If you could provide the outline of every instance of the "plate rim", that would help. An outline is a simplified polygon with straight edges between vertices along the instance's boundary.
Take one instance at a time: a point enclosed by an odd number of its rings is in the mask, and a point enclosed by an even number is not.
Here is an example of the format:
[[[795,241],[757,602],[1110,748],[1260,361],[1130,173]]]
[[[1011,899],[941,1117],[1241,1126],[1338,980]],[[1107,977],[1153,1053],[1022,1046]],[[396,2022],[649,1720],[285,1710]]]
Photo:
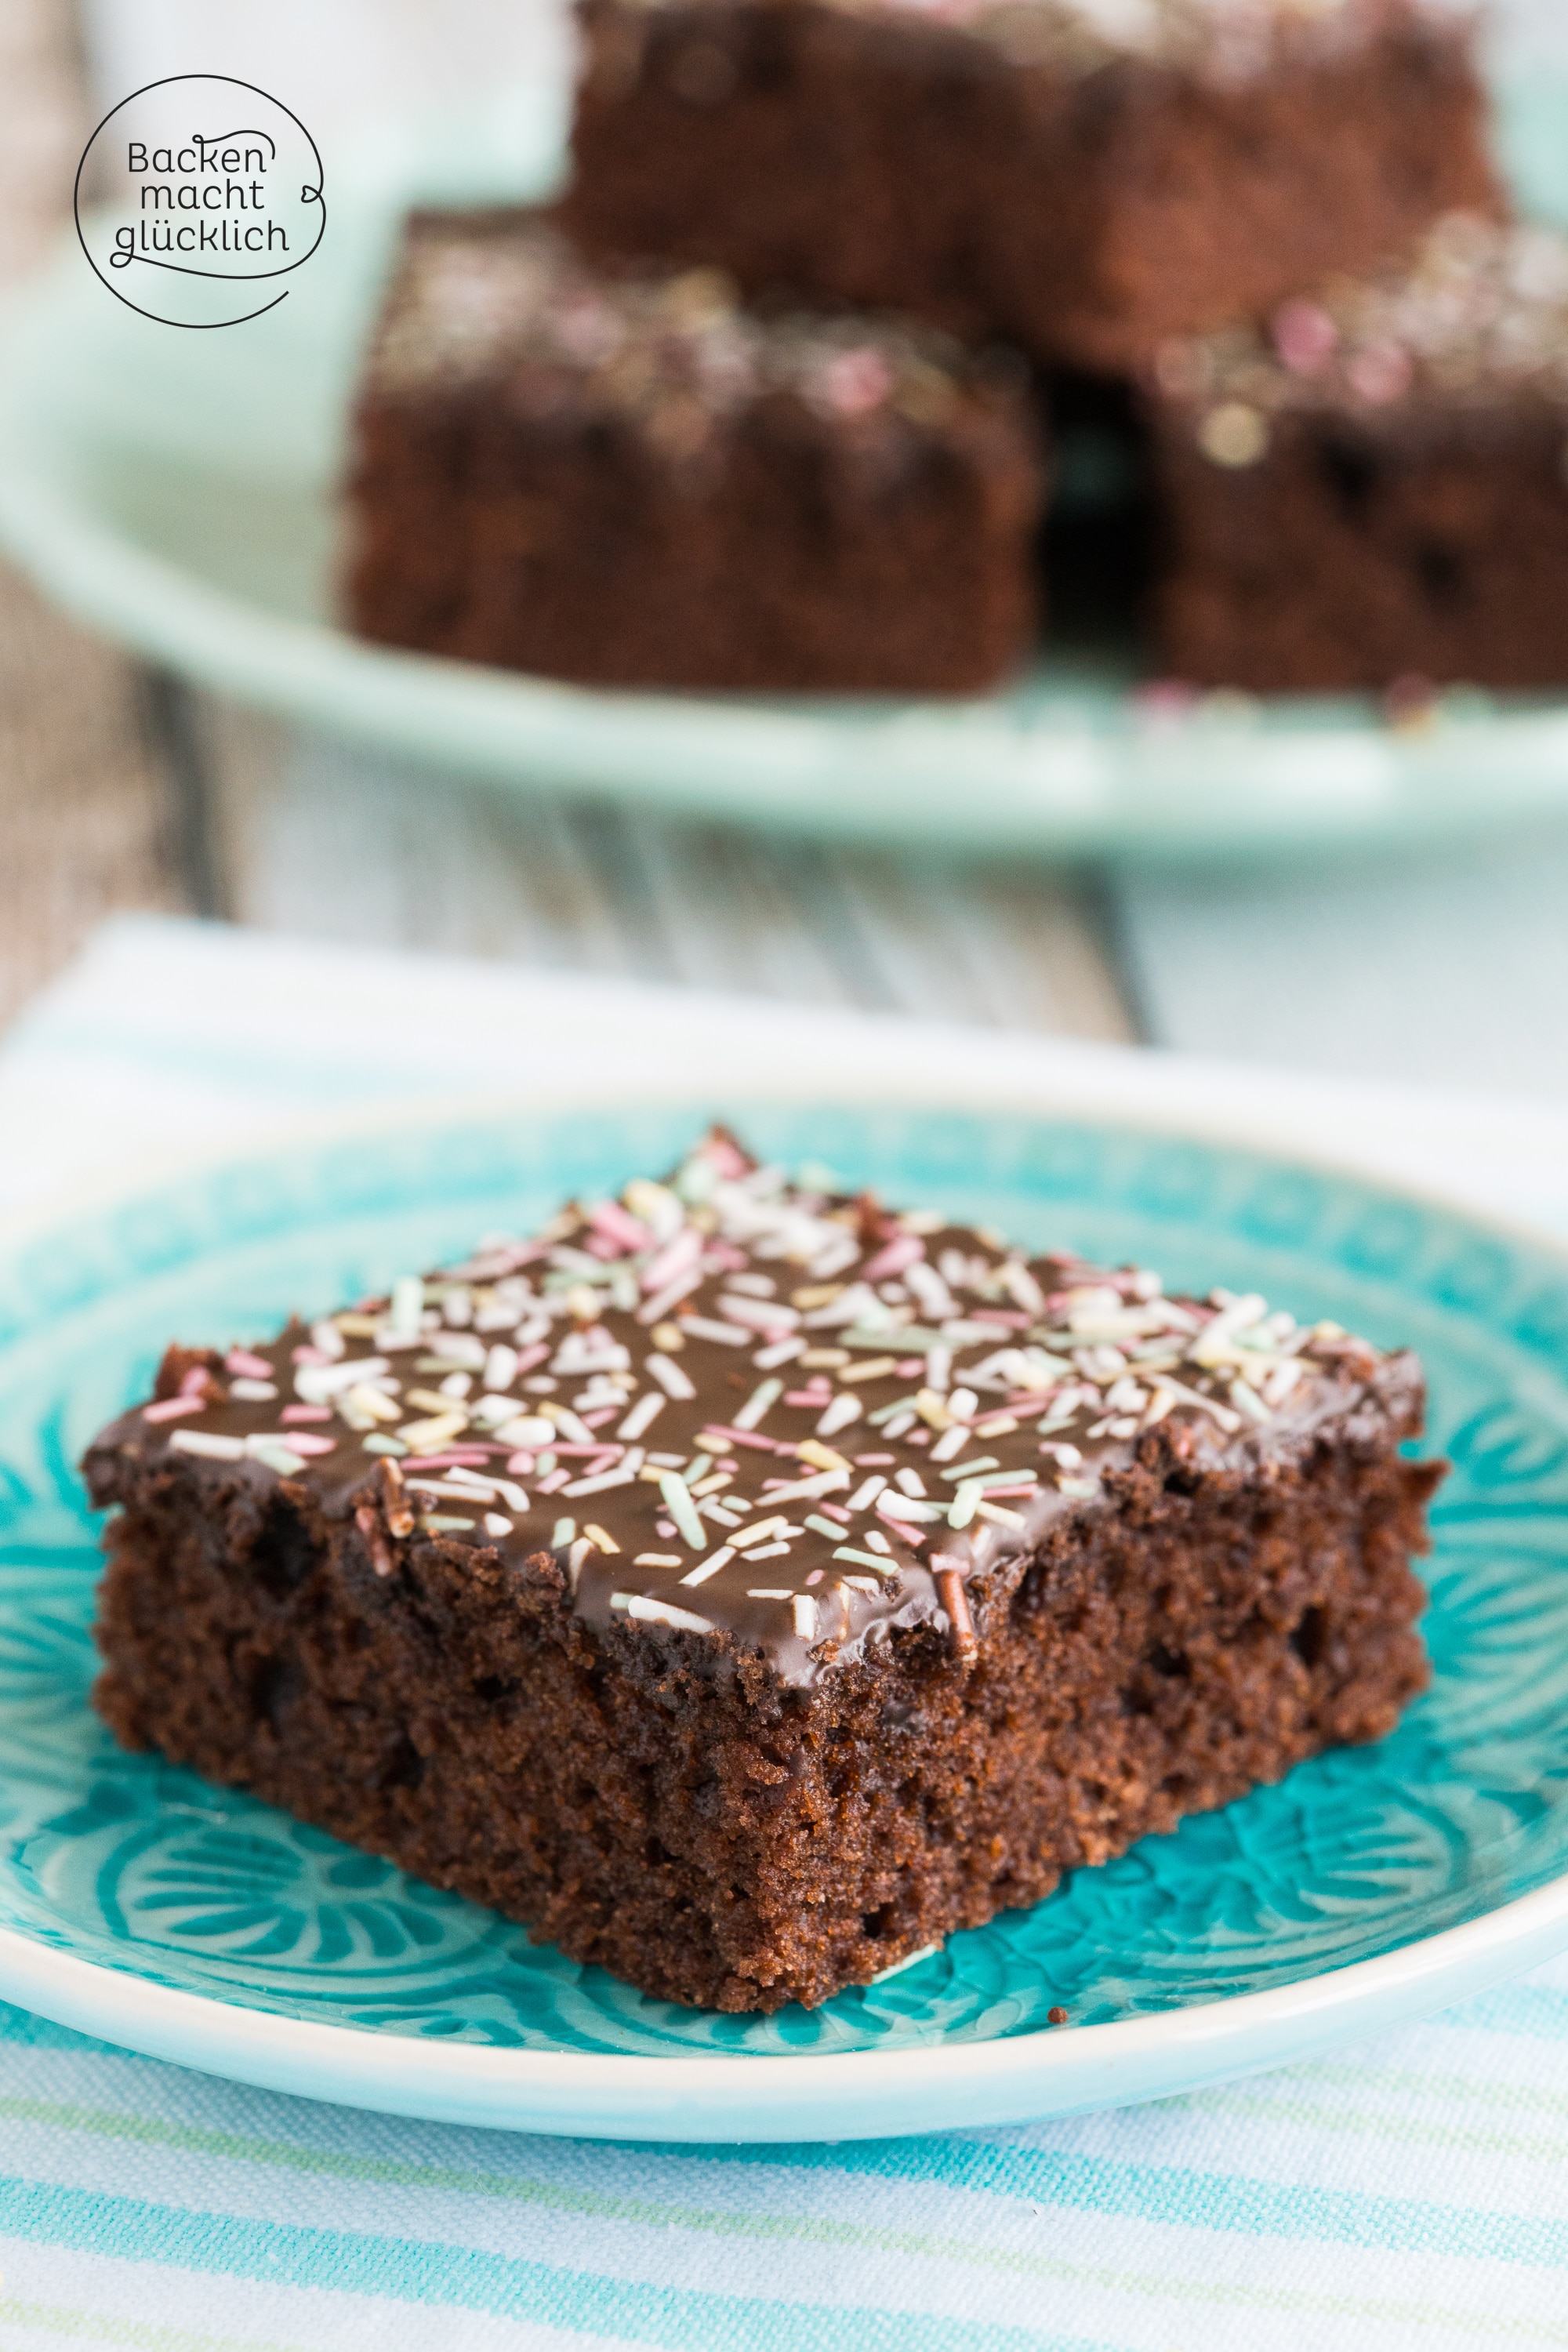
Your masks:
[[[0,1998],[117,2046],[265,2088],[424,2119],[576,2137],[709,2144],[871,2138],[1007,2123],[1140,2102],[1272,2067],[1446,2006],[1568,1948],[1568,1869],[1541,1886],[1436,1934],[1279,1986],[1110,2022],[891,2051],[665,2055],[509,2048],[300,2018],[159,1983],[123,1968],[58,1950],[43,1937],[0,1926]],[[1354,1151],[1307,1150],[1248,1113],[1100,1101],[1080,1076],[1040,1071],[1031,1085],[944,1069],[924,1091],[909,1073],[763,1073],[731,1084],[720,1067],[710,1095],[738,1106],[833,1105],[1057,1119],[1244,1152],[1445,1213],[1479,1232],[1531,1247],[1568,1273],[1568,1243],[1527,1220],[1490,1211],[1443,1187],[1394,1179]],[[418,1106],[362,1106],[262,1126],[206,1148],[148,1153],[40,1202],[0,1213],[0,1259],[36,1236],[157,1188],[370,1134],[412,1138],[454,1127],[599,1108],[680,1108],[669,1085],[552,1078],[537,1087],[461,1091]]]
[[[1331,709],[1306,729],[1261,730],[1200,724],[1173,731],[1102,732],[1072,713],[1020,730],[998,709],[979,797],[937,788],[964,759],[962,717],[985,699],[889,698],[876,750],[844,747],[846,709],[832,698],[781,698],[778,709],[745,698],[590,687],[364,643],[331,621],[279,614],[148,548],[105,519],[88,494],[65,484],[50,452],[96,443],[54,439],[31,413],[43,388],[34,347],[71,321],[92,289],[73,285],[68,247],[13,289],[0,312],[0,541],[51,596],[90,625],[208,687],[403,759],[531,792],[612,796],[650,814],[884,843],[900,822],[923,842],[1054,862],[1266,861],[1304,848],[1449,839],[1568,812],[1568,689],[1486,717],[1403,735]],[[1485,794],[1471,782],[1479,760],[1490,770]]]

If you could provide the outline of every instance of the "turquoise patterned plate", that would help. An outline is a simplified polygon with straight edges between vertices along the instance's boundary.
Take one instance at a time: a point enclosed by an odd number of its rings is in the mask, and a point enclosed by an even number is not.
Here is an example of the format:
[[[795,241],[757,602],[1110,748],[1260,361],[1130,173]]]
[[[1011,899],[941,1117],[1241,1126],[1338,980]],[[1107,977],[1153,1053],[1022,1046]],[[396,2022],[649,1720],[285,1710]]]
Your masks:
[[[1288,699],[1264,707],[1215,697],[1178,726],[1139,703],[1131,645],[1075,658],[1059,648],[1002,693],[950,701],[613,694],[370,646],[333,625],[333,582],[345,408],[396,221],[409,200],[499,200],[544,192],[562,169],[560,97],[511,92],[463,122],[386,134],[360,153],[327,157],[329,226],[321,249],[268,315],[216,333],[180,333],[110,299],[72,239],[54,268],[16,299],[0,354],[0,539],[56,598],[92,624],[206,685],[450,777],[463,772],[519,789],[621,795],[640,809],[1017,856],[1275,857],[1310,845],[1417,841],[1480,832],[1568,807],[1568,700],[1455,695],[1425,728],[1392,730],[1359,698]],[[1568,220],[1568,85],[1540,72],[1505,90],[1499,119],[1505,158],[1528,210]],[[1109,453],[1083,444],[1062,463],[1086,498]]]
[[[477,1113],[468,1122],[319,1133],[267,1159],[185,1175],[0,1244],[0,1992],[90,2032],[226,2074],[394,2110],[548,2129],[691,2138],[841,2137],[973,2123],[1142,2097],[1284,2058],[1447,2000],[1568,1943],[1568,1268],[1548,1247],[1363,1181],[1186,1138],[1033,1116],[773,1103]],[[94,1428],[145,1388],[164,1337],[247,1336],[536,1216],[566,1192],[597,1192],[669,1160],[715,1108],[774,1155],[1112,1261],[1137,1256],[1177,1284],[1225,1283],[1420,1349],[1432,1377],[1434,1439],[1457,1465],[1439,1499],[1429,1630],[1436,1685],[1382,1746],[1328,1757],[1217,1814],[1194,1820],[875,1987],[763,2021],[681,2011],[529,1943],[521,1930],[244,1798],[114,1746],[89,1709],[96,1529],[73,1465]],[[1046,2008],[1060,2001],[1073,2026],[1046,2031]]]

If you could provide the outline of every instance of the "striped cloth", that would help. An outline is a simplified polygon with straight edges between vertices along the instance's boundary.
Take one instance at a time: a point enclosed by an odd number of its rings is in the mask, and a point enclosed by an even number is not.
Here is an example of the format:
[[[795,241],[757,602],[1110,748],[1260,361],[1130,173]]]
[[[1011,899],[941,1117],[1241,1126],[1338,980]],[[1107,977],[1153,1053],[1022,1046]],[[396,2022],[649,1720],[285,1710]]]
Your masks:
[[[1446,2014],[1312,2064],[1122,2113],[895,2142],[711,2149],[553,2140],[399,2121],[260,2093],[123,2053],[0,2006],[0,2352],[59,2341],[161,2352],[427,2352],[435,2325],[465,2352],[601,2344],[786,2352],[1382,2352],[1568,2345],[1568,1959]],[[544,1076],[588,1050],[603,1073],[668,1066],[673,1086],[700,1056],[708,1087],[753,1064],[764,1018],[770,1061],[829,1072],[867,1045],[865,1022],[291,945],[142,921],[112,929],[0,1051],[0,1192],[21,1204],[91,1169],[110,1115],[125,1149],[256,1139],[258,1124],[336,1101],[372,1102]],[[1154,1102],[1309,1144],[1353,1120],[1363,1158],[1568,1225],[1568,1116],[1539,1107],[1360,1090],[1112,1053],[871,1024],[884,1065],[1062,1087],[1110,1111]],[[465,1059],[470,1036],[509,1040]]]

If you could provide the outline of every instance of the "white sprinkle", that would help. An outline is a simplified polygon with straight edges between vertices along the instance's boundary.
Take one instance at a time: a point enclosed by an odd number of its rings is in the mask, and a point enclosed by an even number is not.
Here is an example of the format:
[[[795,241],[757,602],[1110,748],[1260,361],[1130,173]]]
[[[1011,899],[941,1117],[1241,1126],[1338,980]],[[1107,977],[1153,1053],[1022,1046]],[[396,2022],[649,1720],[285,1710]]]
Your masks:
[[[510,1387],[516,1374],[517,1350],[508,1344],[497,1343],[490,1348],[485,1359],[482,1378],[483,1388],[492,1391],[504,1391]]]
[[[637,1309],[637,1320],[645,1326],[651,1326],[662,1321],[672,1308],[700,1285],[703,1276],[700,1265],[677,1276],[653,1297],[647,1299]]]
[[[700,1550],[708,1547],[708,1535],[684,1480],[673,1471],[661,1474],[658,1484],[666,1507],[683,1538],[693,1549]]]
[[[816,1638],[817,1628],[817,1608],[815,1599],[809,1595],[800,1594],[794,1597],[793,1607],[795,1632],[798,1638],[809,1642]]]
[[[967,1423],[956,1422],[941,1433],[931,1447],[930,1458],[933,1461],[948,1462],[954,1458],[969,1441],[972,1432]]]
[[[1074,1499],[1089,1499],[1094,1497],[1099,1491],[1096,1480],[1064,1477],[1058,1481],[1058,1488],[1061,1493]]]
[[[554,1423],[542,1416],[531,1414],[515,1415],[494,1428],[493,1433],[497,1438],[516,1447],[536,1451],[551,1444],[556,1434]]]
[[[816,1435],[824,1438],[831,1437],[860,1417],[863,1408],[861,1399],[852,1394],[839,1394],[833,1399],[816,1424]]]
[[[495,1537],[504,1537],[513,1532],[513,1522],[509,1518],[498,1513],[491,1512],[485,1515],[482,1522],[485,1531]]]
[[[326,1318],[316,1322],[310,1328],[310,1343],[320,1353],[335,1361],[344,1354],[346,1343],[342,1333],[335,1323]]]
[[[891,1546],[887,1538],[879,1528],[871,1528],[865,1532],[864,1540],[868,1549],[885,1555],[891,1555]]]
[[[784,1382],[776,1379],[769,1379],[759,1384],[743,1404],[735,1413],[731,1426],[748,1431],[754,1431],[783,1391]]]
[[[394,1284],[391,1296],[390,1324],[395,1332],[403,1337],[416,1337],[421,1329],[424,1307],[424,1284],[420,1276],[409,1275],[398,1277]]]
[[[868,1507],[888,1484],[886,1478],[881,1474],[873,1474],[868,1477],[853,1495],[847,1497],[846,1507],[853,1514]]]
[[[954,1390],[947,1400],[947,1412],[953,1422],[966,1422],[972,1419],[977,1410],[979,1400],[974,1391],[964,1387]]]
[[[749,1561],[760,1560],[772,1557],[781,1557],[786,1554],[790,1548],[788,1542],[777,1542],[751,1549],[746,1556]]]
[[[770,1336],[798,1325],[801,1318],[798,1310],[775,1300],[764,1300],[726,1294],[719,1301],[721,1309],[731,1320]]]
[[[927,1491],[917,1473],[910,1467],[900,1467],[895,1473],[895,1483],[906,1496],[924,1499]]]
[[[597,1494],[636,1482],[637,1474],[622,1463],[605,1472],[574,1481],[560,1491],[573,1498]]]
[[[1026,1528],[1026,1522],[1023,1515],[1002,1505],[982,1500],[977,1507],[978,1516],[997,1524],[1018,1528]]]
[[[923,1523],[940,1521],[945,1515],[940,1505],[914,1498],[889,1490],[879,1496],[875,1507],[878,1512],[897,1523],[901,1522]]]
[[[734,1548],[727,1545],[721,1548],[679,1580],[682,1586],[692,1587],[701,1585],[735,1557]]]
[[[806,1341],[798,1335],[792,1334],[789,1338],[776,1342],[756,1352],[752,1360],[758,1369],[769,1370],[790,1361],[805,1351]]]
[[[671,1603],[640,1595],[628,1596],[626,1604],[629,1615],[635,1619],[660,1623],[700,1634],[711,1633],[714,1629],[712,1622]]]
[[[237,1460],[245,1458],[247,1449],[242,1439],[198,1432],[183,1426],[174,1428],[167,1441],[171,1448],[203,1457],[224,1460]]]
[[[772,1600],[784,1600],[792,1598],[792,1588],[748,1588],[747,1597]]]
[[[633,1565],[668,1568],[683,1565],[680,1556],[649,1552],[636,1556]],[[612,1595],[611,1606],[628,1606],[630,1595]]]
[[[1230,1382],[1229,1393],[1233,1402],[1258,1423],[1266,1424],[1271,1417],[1268,1406],[1246,1380],[1238,1378]]]
[[[576,1523],[574,1518],[563,1517],[555,1522],[551,1541],[552,1549],[572,1544],[576,1535]]]
[[[747,1346],[756,1334],[742,1326],[699,1316],[690,1316],[683,1319],[681,1328],[685,1333],[714,1343],[733,1346]]]
[[[256,1402],[275,1401],[279,1393],[278,1387],[269,1381],[241,1377],[232,1380],[228,1394],[237,1402]]]
[[[689,1401],[695,1397],[695,1388],[684,1370],[666,1355],[655,1351],[647,1359],[647,1370],[669,1397],[679,1401]]]
[[[666,1395],[656,1390],[647,1392],[634,1404],[617,1427],[616,1437],[628,1442],[643,1436],[668,1400]]]
[[[765,1498],[771,1505],[821,1496],[850,1483],[850,1473],[847,1470],[830,1470],[804,1480],[790,1483],[772,1490]]]

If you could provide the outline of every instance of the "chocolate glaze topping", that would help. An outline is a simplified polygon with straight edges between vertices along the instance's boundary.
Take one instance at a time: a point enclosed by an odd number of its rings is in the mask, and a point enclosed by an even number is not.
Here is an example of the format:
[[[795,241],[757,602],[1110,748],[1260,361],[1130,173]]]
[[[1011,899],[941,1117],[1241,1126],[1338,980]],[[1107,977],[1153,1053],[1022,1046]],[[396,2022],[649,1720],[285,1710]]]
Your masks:
[[[1359,278],[1340,278],[1281,306],[1270,320],[1168,342],[1156,356],[1152,379],[1161,396],[1191,409],[1195,437],[1215,463],[1236,467],[1258,462],[1267,452],[1273,419],[1293,411],[1330,411],[1403,432],[1413,415],[1512,405],[1525,396],[1568,413],[1568,236],[1548,227],[1458,213],[1439,221],[1411,257]]]
[[[689,453],[763,399],[785,395],[822,416],[872,435],[908,434],[961,419],[965,408],[1018,397],[1017,371],[999,354],[973,355],[934,328],[871,315],[835,316],[790,311],[767,318],[742,307],[735,285],[717,268],[642,268],[617,275],[590,267],[541,215],[522,211],[416,214],[408,225],[400,266],[371,353],[366,382],[372,392],[395,394],[438,382],[494,383],[517,405],[536,415],[603,416],[638,425],[672,457]]]
[[[1040,1543],[1064,1520],[1114,1507],[1118,1475],[1139,1457],[1201,1471],[1301,1459],[1321,1425],[1363,1409],[1378,1429],[1420,1383],[1413,1358],[1384,1357],[1329,1322],[1304,1328],[1256,1297],[1167,1297],[1154,1274],[1016,1251],[995,1234],[833,1193],[757,1164],[717,1129],[666,1184],[634,1181],[619,1199],[570,1206],[531,1239],[487,1241],[472,1258],[251,1349],[168,1351],[154,1399],[111,1423],[88,1455],[95,1494],[113,1496],[117,1465],[175,1464],[216,1501],[236,1479],[288,1491],[333,1521],[354,1518],[379,1573],[427,1539],[489,1549],[523,1577],[547,1573],[590,1624],[637,1621],[655,1641],[759,1652],[784,1682],[803,1685],[900,1628],[933,1622],[966,1652]]]

